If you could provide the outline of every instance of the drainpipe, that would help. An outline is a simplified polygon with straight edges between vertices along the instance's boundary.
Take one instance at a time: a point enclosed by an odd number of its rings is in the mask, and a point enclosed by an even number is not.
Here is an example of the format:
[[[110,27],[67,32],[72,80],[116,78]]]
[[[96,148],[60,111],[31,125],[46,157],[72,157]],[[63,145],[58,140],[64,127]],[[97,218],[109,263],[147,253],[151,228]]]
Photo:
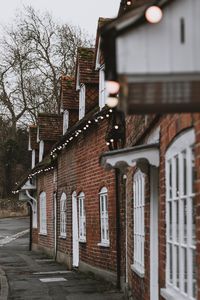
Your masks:
[[[29,201],[29,205],[30,219],[30,223],[29,228],[30,226],[29,241],[29,251],[33,250],[32,249],[32,225],[33,217],[32,219],[33,212],[32,205],[31,207],[30,203]]]
[[[33,225],[32,227],[33,221],[33,215],[37,212],[34,209],[32,201],[35,202],[36,206],[37,205],[37,201],[34,197],[33,198],[30,194],[28,190],[26,190],[26,194],[30,200],[28,201],[30,209],[30,231],[29,246],[29,251],[33,250],[32,249],[32,233]]]
[[[54,193],[54,203],[53,201],[54,205],[54,235],[55,233],[54,240],[54,249],[55,247],[54,259],[56,262],[57,258],[57,195],[55,191]]]
[[[128,200],[126,184],[127,180],[127,175],[124,175],[123,177],[124,181],[125,191],[125,231],[126,229],[125,238],[126,255],[125,262],[125,283],[128,284]]]
[[[120,171],[117,169],[115,169],[115,181],[116,199],[116,249],[117,267],[117,288],[120,289],[121,287],[121,248],[121,236],[120,229],[121,224],[120,219],[121,221],[120,214],[120,181],[119,179],[120,175]]]

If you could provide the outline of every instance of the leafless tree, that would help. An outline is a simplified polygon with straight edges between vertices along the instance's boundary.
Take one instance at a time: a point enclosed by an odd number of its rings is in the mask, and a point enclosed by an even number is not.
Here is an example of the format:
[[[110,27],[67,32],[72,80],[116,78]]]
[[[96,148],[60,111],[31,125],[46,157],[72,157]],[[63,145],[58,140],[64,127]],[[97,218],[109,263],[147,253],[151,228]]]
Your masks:
[[[57,24],[49,13],[40,13],[29,6],[24,8],[23,12],[17,16],[14,26],[5,28],[5,33],[0,42],[0,109],[1,113],[7,116],[11,122],[14,134],[18,122],[26,122],[26,118],[35,120],[38,110],[46,112],[56,112],[60,113],[60,78],[61,74],[70,75],[74,74],[76,54],[77,47],[84,46],[92,46],[92,40],[79,27],[65,24]]]

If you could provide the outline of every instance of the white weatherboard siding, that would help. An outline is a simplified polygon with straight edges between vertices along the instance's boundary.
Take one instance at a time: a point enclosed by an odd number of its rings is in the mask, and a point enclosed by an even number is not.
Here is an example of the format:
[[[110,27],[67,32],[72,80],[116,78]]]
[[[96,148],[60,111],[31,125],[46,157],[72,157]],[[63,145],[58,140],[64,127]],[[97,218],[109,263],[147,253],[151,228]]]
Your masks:
[[[200,61],[199,57],[200,49],[200,19],[198,15],[200,10],[200,0],[176,0],[176,1],[163,9],[163,20],[158,24],[144,24],[129,31],[117,39],[117,66],[119,74],[150,74],[187,73],[191,73],[200,72]],[[185,23],[185,43],[181,43],[181,18],[183,18]]]

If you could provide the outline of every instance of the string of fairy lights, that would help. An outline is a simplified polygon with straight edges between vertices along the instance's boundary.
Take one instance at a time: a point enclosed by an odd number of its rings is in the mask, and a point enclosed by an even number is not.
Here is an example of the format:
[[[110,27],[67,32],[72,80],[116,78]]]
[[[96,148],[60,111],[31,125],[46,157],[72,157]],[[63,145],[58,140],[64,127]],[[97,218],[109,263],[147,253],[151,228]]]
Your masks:
[[[59,143],[56,147],[52,149],[51,154],[50,154],[53,159],[56,157],[56,153],[58,153],[62,151],[64,149],[75,139],[82,133],[86,132],[91,126],[98,123],[106,118],[109,118],[114,110],[110,109],[108,111],[104,112],[100,115],[94,117],[83,124],[81,128],[78,129],[69,136],[67,136],[66,140],[61,143]]]
[[[113,113],[113,109],[108,109],[110,110],[105,110],[100,114],[99,114],[95,116],[94,114],[93,117],[82,124],[82,127],[69,134],[66,134],[66,139],[65,139],[55,147],[52,150],[50,154],[52,161],[56,158],[57,154],[59,153],[68,146],[68,145],[82,134],[88,130],[92,125],[97,124],[105,119],[109,119],[112,113]],[[54,170],[54,166],[50,166],[48,167],[42,168],[30,173],[27,178],[29,180],[38,175]],[[17,194],[21,191],[19,189],[12,192],[13,194]],[[120,127],[117,125],[114,126],[116,130]],[[109,141],[105,144],[109,145]],[[110,142],[113,142],[113,139],[111,139]]]

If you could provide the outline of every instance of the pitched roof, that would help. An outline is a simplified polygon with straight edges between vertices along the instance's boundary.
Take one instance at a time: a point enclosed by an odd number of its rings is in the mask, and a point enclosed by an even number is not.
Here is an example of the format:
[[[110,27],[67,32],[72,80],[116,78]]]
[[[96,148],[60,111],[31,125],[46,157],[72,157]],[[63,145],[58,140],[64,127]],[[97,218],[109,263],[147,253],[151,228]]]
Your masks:
[[[20,178],[18,183],[15,186],[14,191],[19,191],[23,186],[29,180],[30,176],[33,177],[35,173],[35,176],[38,171],[41,171],[38,174],[42,173],[46,171],[51,171],[46,169],[49,168],[51,168],[55,166],[55,161],[48,155],[32,169],[30,169]],[[52,168],[51,170],[53,170]]]
[[[31,150],[38,149],[37,136],[37,125],[30,125],[29,128],[29,132],[30,144],[30,148],[33,149]]]
[[[62,76],[61,79],[61,108],[62,106],[63,110],[78,109],[79,107],[79,95],[77,91],[76,92],[75,82],[74,78],[67,76]]]
[[[119,16],[111,22],[107,24],[101,28],[101,36],[102,40],[101,45],[101,49],[104,55],[105,65],[105,74],[106,80],[117,80],[116,52],[116,38],[124,34],[130,30],[136,29],[139,26],[147,22],[145,15],[147,8],[152,5],[157,5],[164,9],[164,7],[178,0],[138,0],[133,2],[129,9],[125,10],[122,14],[119,10]],[[122,10],[126,0],[121,0],[120,10]]]
[[[80,83],[85,83],[85,84],[89,83],[91,84],[98,83],[99,77],[99,75],[97,71],[95,71],[94,66],[95,49],[93,48],[78,48],[77,57],[77,68],[76,72],[79,72],[79,79]]]
[[[151,0],[140,0],[132,1],[131,5],[127,5],[127,0],[121,0],[120,6],[118,14],[118,18],[119,17],[125,13],[131,10],[136,9],[142,6],[147,5],[149,6],[156,3],[157,2],[159,1]]]
[[[62,135],[63,130],[62,121],[62,116],[55,114],[50,114],[40,113],[38,116],[37,123],[39,127],[39,138],[40,140],[49,141],[57,141]]]

